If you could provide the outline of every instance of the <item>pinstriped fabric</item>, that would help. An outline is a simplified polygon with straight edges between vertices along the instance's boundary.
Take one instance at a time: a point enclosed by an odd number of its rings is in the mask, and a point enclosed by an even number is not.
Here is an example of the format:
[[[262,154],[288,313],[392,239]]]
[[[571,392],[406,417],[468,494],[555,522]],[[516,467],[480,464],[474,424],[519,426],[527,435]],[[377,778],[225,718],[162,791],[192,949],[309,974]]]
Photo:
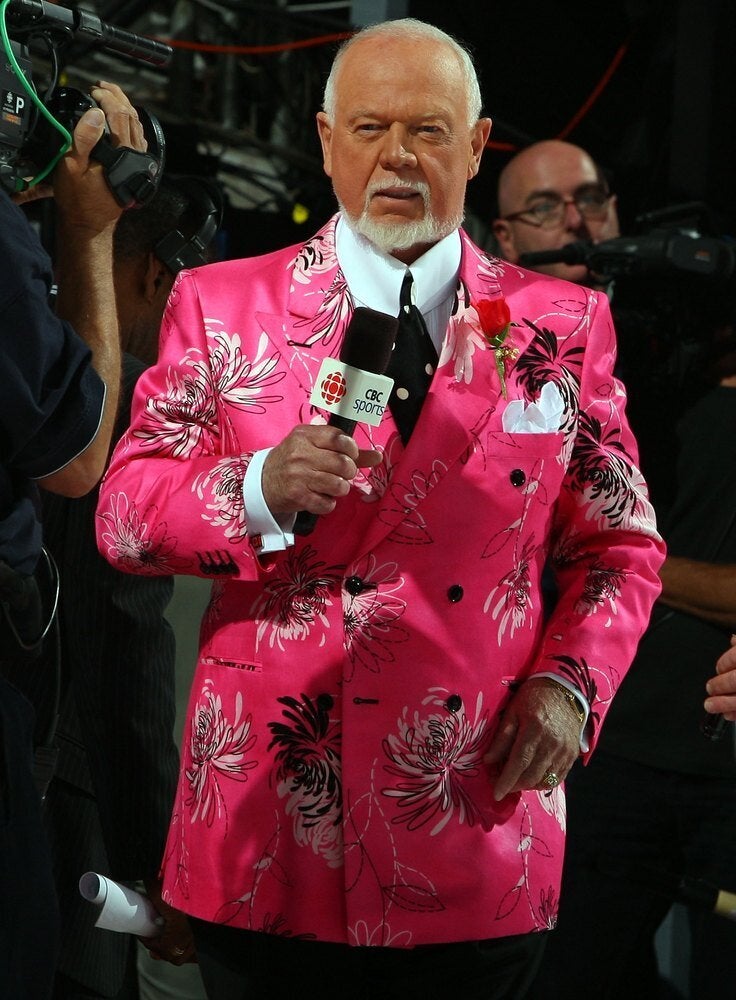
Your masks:
[[[174,712],[174,636],[163,615],[174,588],[171,577],[133,577],[113,570],[97,551],[94,534],[94,517],[97,495],[95,490],[83,499],[71,500],[49,495],[44,497],[44,540],[54,556],[62,577],[60,616],[62,663],[62,706],[58,728],[59,762],[45,803],[62,914],[62,955],[59,970],[103,997],[116,995],[122,984],[130,938],[93,928],[94,914],[77,892],[78,877],[86,870],[97,870],[119,880],[134,880],[158,874],[179,761],[173,738]],[[128,420],[130,395],[143,365],[126,355],[124,367],[124,405],[117,430],[121,434]]]

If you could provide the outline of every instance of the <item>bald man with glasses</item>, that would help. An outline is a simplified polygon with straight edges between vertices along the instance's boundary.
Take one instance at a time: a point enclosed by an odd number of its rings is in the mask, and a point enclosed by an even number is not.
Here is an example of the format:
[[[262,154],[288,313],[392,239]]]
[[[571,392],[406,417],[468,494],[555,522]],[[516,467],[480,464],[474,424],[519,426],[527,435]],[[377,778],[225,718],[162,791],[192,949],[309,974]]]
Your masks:
[[[597,243],[620,236],[615,194],[611,194],[602,171],[585,150],[561,140],[545,140],[525,148],[508,163],[499,177],[498,192],[499,217],[493,222],[493,232],[498,243],[500,255],[514,263],[525,253],[560,249],[570,243],[583,240]],[[588,271],[584,264],[554,263],[535,267],[538,271],[598,289],[605,287],[604,280]]]

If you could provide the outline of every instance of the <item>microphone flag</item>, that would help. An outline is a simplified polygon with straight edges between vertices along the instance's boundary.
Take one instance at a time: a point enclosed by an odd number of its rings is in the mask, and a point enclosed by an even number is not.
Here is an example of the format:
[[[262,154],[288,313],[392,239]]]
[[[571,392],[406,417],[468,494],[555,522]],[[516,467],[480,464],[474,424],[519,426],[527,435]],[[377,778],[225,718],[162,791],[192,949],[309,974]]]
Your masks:
[[[364,422],[376,427],[380,423],[394,383],[388,376],[356,368],[340,360],[328,357],[323,360],[310,398],[311,404],[345,420]]]

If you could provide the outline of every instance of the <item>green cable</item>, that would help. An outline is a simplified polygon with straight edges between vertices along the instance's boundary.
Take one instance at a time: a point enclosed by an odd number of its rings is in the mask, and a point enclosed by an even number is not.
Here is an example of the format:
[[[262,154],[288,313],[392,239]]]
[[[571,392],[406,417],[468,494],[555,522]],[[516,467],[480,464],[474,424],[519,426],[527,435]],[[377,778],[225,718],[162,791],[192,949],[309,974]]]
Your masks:
[[[18,190],[22,190],[34,186],[48,176],[56,166],[59,161],[72,146],[72,137],[68,130],[49,112],[40,100],[14,55],[9,38],[6,21],[6,11],[11,0],[0,0],[0,35],[6,55],[20,82],[36,107],[52,126],[60,133],[64,141],[62,146],[45,168]]]

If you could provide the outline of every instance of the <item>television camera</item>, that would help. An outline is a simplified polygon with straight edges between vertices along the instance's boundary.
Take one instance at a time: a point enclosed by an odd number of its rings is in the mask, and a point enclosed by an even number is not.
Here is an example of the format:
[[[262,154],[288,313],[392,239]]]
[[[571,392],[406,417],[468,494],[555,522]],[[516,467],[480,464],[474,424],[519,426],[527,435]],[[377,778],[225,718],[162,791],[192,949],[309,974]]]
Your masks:
[[[164,43],[111,26],[86,10],[65,8],[40,0],[0,0],[0,184],[11,193],[23,191],[50,176],[58,162],[71,146],[71,132],[85,111],[96,105],[92,98],[77,89],[57,87],[60,70],[60,54],[75,41],[102,48],[132,60],[163,68],[170,59],[173,50]],[[92,157],[102,164],[109,187],[120,204],[127,208],[147,203],[156,193],[164,166],[165,144],[163,132],[157,119],[141,107],[136,107],[148,146],[145,153],[125,147],[114,147],[105,133],[92,151]],[[50,78],[42,99],[33,82],[34,69],[33,56],[47,58]]]
[[[572,242],[558,249],[521,254],[519,264],[530,267],[561,262],[571,265],[584,264],[590,272],[606,280],[673,275],[679,272],[713,278],[731,278],[736,268],[736,255],[733,243],[701,234],[702,221],[707,209],[699,203],[688,203],[652,212],[637,218],[637,225],[646,227],[642,234],[613,238],[596,244],[588,241]]]

